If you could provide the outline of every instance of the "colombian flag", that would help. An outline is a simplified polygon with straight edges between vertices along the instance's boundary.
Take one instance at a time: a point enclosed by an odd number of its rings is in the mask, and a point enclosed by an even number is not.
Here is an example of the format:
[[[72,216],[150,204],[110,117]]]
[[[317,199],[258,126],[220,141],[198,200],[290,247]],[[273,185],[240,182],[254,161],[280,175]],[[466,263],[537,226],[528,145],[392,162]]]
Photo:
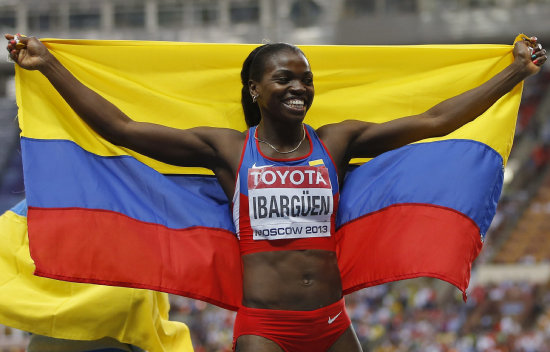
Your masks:
[[[65,280],[153,289],[201,299],[229,309],[238,309],[242,295],[241,262],[228,202],[216,180],[208,170],[167,165],[106,142],[82,122],[40,73],[16,69],[16,80],[27,196],[30,244],[37,275]],[[337,222],[338,256],[345,292],[394,280],[424,276],[440,278],[454,284],[464,292],[468,285],[471,265],[481,249],[482,240],[493,217],[502,186],[503,170],[511,145],[522,88],[520,84],[475,121],[442,138],[426,140],[384,154],[372,160],[355,160],[363,165],[349,172],[343,184]],[[246,130],[240,104],[240,68],[253,45],[118,41],[43,40],[47,47],[78,79],[116,105],[131,118],[181,128],[209,126]],[[305,122],[315,127],[347,119],[381,122],[424,111],[443,100],[459,94],[488,80],[513,61],[511,45],[427,45],[423,46],[303,46],[315,76],[316,98]]]
[[[62,339],[90,341],[110,337],[126,344],[134,345],[149,351],[193,351],[189,331],[185,324],[168,320],[169,303],[167,294],[152,291],[65,282],[33,276],[34,267],[29,251],[27,232],[27,207],[24,201],[0,216],[0,315],[0,323],[36,334]]]

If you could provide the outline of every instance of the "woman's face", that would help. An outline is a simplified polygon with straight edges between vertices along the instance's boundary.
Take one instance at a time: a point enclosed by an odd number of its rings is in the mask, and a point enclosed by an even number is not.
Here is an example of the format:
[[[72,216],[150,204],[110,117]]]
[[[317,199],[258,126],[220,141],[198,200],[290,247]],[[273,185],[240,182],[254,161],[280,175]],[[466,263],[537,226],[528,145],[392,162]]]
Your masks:
[[[289,119],[293,120],[298,119],[303,120],[312,103],[314,96],[313,76],[308,61],[301,53],[290,50],[283,50],[274,54],[266,60],[264,73],[260,82],[250,80],[250,85],[251,95],[258,95],[257,102],[262,114],[262,118]]]

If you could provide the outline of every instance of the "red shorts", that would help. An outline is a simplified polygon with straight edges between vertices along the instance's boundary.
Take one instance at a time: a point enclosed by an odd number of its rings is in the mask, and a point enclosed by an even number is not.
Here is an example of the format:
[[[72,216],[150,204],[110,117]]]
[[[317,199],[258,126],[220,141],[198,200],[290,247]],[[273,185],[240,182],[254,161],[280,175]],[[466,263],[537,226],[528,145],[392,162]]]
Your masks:
[[[242,307],[238,310],[234,326],[233,349],[239,336],[246,335],[255,335],[264,337],[276,343],[286,352],[296,352],[327,351],[348,328],[352,324],[345,310],[344,298],[339,301],[326,307],[311,311],[292,311],[250,308]]]

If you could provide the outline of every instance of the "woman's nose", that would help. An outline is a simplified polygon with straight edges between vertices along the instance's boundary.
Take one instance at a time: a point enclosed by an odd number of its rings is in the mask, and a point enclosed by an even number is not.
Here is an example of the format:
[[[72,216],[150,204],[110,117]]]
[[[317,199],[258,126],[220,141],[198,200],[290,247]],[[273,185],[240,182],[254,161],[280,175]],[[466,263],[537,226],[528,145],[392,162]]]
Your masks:
[[[296,92],[305,92],[306,89],[305,84],[297,80],[291,82],[291,88],[290,86],[291,91]]]

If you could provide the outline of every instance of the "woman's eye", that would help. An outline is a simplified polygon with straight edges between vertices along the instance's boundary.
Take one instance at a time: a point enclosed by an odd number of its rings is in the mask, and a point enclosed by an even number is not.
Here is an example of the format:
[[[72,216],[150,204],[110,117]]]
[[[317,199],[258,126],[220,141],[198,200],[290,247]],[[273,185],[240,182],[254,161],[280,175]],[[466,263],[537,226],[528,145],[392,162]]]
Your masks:
[[[312,85],[313,83],[313,79],[311,78],[307,78],[303,80],[304,84],[308,85]]]
[[[289,80],[291,79],[285,78],[277,78],[276,80],[278,83],[285,84],[291,81]]]

